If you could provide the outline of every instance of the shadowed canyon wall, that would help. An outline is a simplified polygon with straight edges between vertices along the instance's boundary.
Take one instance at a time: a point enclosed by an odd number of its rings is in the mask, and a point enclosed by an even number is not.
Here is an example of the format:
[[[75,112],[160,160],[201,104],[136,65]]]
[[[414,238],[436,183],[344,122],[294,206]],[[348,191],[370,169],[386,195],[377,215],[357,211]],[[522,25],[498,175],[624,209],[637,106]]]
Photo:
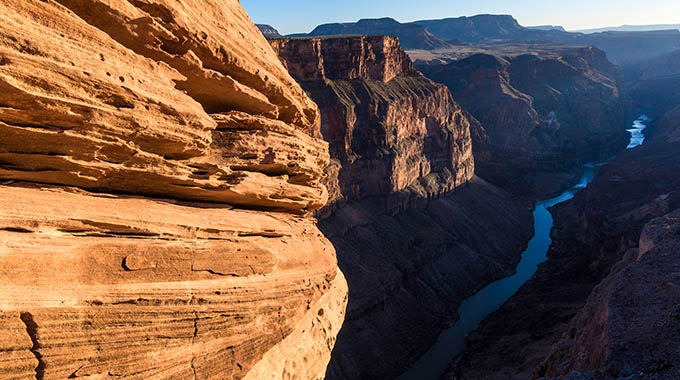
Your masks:
[[[493,153],[486,159],[478,158],[478,174],[495,184],[541,198],[557,193],[562,187],[570,185],[578,175],[580,164],[598,159],[609,157],[626,145],[627,139],[625,130],[628,102],[619,85],[623,78],[619,69],[609,62],[602,51],[594,48],[556,47],[538,49],[518,49],[526,53],[505,52],[477,54],[446,65],[426,65],[421,68],[430,79],[447,85],[463,108],[479,120],[489,138],[487,150]]]
[[[321,179],[329,162],[328,144],[321,140],[319,110],[290,76],[237,0],[119,0],[6,0],[0,3],[0,182],[0,379],[289,379],[322,379],[345,312],[347,285],[338,268],[333,245],[321,234],[310,214],[324,205],[329,197]]]
[[[389,379],[401,373],[431,345],[440,331],[455,320],[457,304],[488,282],[507,274],[529,238],[531,227],[530,205],[474,176],[470,119],[452,98],[447,88],[426,78],[416,71],[395,37],[358,37],[283,39],[269,40],[284,64],[321,109],[321,132],[330,145],[331,161],[327,174],[330,202],[320,213],[320,228],[336,247],[340,267],[347,277],[350,291],[347,318],[339,335],[327,373],[327,379]]]

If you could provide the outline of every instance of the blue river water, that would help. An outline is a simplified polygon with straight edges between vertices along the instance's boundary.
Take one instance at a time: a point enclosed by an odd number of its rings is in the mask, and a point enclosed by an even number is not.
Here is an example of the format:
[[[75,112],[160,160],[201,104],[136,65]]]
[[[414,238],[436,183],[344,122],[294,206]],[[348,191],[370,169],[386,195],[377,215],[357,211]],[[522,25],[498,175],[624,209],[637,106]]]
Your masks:
[[[598,163],[584,165],[582,177],[576,185],[554,198],[537,202],[534,214],[534,234],[522,256],[521,260],[516,269],[516,274],[492,283],[472,296],[463,301],[458,310],[459,320],[454,326],[442,332],[437,341],[409,370],[397,378],[397,380],[438,380],[448,367],[451,361],[465,350],[465,336],[476,329],[481,321],[487,316],[498,309],[519,290],[521,286],[535,274],[539,265],[547,260],[547,253],[552,243],[550,233],[553,226],[553,218],[549,208],[573,198],[577,192],[587,187],[593,180],[599,166],[606,164],[609,160]],[[632,129],[627,130],[631,133],[631,141],[628,150],[643,144],[644,138],[643,132],[650,119],[645,115],[641,115],[634,123]]]

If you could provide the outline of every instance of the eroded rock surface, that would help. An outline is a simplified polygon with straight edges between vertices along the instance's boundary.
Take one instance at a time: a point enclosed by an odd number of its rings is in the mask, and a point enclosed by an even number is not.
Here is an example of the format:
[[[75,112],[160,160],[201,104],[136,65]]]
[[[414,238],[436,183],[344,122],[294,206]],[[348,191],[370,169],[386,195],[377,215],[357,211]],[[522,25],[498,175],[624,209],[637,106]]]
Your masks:
[[[530,205],[474,176],[474,164],[471,152],[470,119],[453,100],[445,86],[434,83],[415,70],[394,37],[339,37],[334,38],[271,40],[272,44],[291,73],[320,106],[324,138],[330,143],[331,161],[326,180],[331,201],[321,212],[320,228],[337,248],[339,264],[348,279],[350,291],[347,317],[340,334],[326,375],[326,379],[390,379],[400,374],[432,344],[440,331],[455,320],[455,311],[462,300],[487,283],[509,273],[529,238],[531,227]]]
[[[4,328],[0,345],[0,379],[128,378],[133,379],[321,379],[344,316],[347,286],[338,268],[333,246],[321,234],[309,214],[326,204],[327,190],[320,180],[329,161],[327,143],[321,140],[319,109],[292,79],[237,1],[192,0],[188,1],[10,0],[0,3],[0,167],[0,322]]]

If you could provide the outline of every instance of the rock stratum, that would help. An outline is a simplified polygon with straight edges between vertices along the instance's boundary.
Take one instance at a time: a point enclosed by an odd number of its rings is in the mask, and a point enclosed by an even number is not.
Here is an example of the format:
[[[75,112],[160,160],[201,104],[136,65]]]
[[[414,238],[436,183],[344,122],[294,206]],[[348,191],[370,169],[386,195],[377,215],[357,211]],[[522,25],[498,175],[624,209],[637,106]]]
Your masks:
[[[437,82],[446,84],[463,108],[479,120],[484,129],[478,136],[488,135],[488,146],[482,146],[481,140],[475,147],[479,175],[497,185],[523,193],[542,198],[558,192],[580,175],[578,169],[582,163],[611,156],[627,144],[626,132],[621,126],[626,124],[628,100],[621,90],[622,75],[618,68],[609,62],[603,52],[593,47],[568,47],[547,45],[539,48],[512,46],[497,47],[497,52],[479,53],[449,64],[426,66],[421,68],[427,76]]]
[[[505,275],[518,260],[531,232],[530,205],[474,176],[470,124],[476,122],[456,104],[445,86],[433,82],[416,71],[395,37],[356,37],[275,39],[270,41],[288,69],[321,109],[321,132],[330,145],[331,161],[325,182],[329,189],[330,204],[320,211],[320,228],[336,248],[340,267],[347,278],[350,290],[347,318],[339,335],[325,379],[390,379],[400,374],[434,342],[440,331],[455,321],[458,303],[486,284]]]
[[[321,180],[329,160],[327,143],[321,140],[319,109],[290,76],[237,1],[176,0],[7,0],[0,4],[0,176],[0,325],[0,379],[318,379],[323,378],[345,311],[347,287],[330,242],[323,237],[310,214],[324,205],[329,197]]]

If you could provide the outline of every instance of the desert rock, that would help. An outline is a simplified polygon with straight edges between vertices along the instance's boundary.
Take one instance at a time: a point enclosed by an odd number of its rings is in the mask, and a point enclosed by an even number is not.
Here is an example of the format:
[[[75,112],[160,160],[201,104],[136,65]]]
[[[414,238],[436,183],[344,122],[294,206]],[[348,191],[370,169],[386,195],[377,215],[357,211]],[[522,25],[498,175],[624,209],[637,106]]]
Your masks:
[[[0,4],[3,25],[0,29],[0,274],[0,322],[3,328],[0,350],[0,379],[128,378],[133,379],[279,379],[283,378],[316,379],[322,377],[345,311],[347,287],[336,261],[334,247],[322,236],[310,214],[327,203],[327,190],[320,180],[329,161],[327,143],[321,140],[319,110],[291,77],[237,1],[194,0],[190,1],[8,0]]]

